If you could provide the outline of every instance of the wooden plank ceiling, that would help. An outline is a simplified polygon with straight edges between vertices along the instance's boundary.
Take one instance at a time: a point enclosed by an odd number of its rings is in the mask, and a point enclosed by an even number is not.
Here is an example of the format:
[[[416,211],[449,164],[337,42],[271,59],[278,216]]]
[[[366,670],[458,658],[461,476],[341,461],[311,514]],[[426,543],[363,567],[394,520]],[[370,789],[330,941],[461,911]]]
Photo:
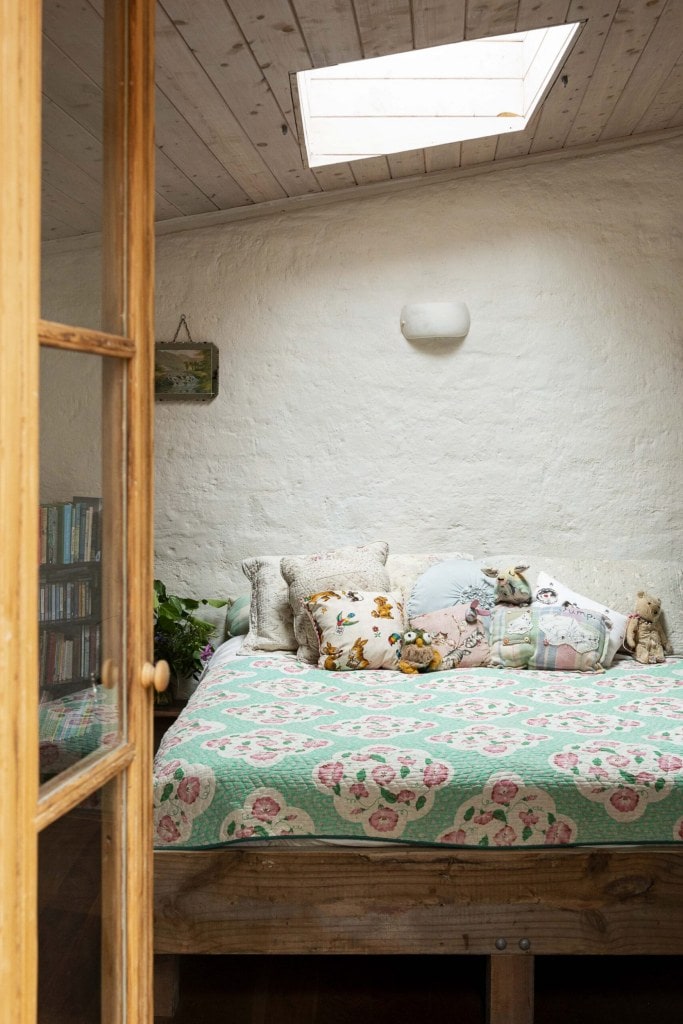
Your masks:
[[[683,128],[683,2],[679,0],[158,0],[156,40],[156,213],[158,221],[253,207],[275,201],[402,179],[506,160]],[[523,132],[311,169],[302,160],[290,85],[290,72],[490,35],[526,30],[570,21],[584,21],[584,29],[541,107]],[[44,0],[43,158],[43,233],[46,240],[99,231],[102,157],[102,19],[104,0]]]

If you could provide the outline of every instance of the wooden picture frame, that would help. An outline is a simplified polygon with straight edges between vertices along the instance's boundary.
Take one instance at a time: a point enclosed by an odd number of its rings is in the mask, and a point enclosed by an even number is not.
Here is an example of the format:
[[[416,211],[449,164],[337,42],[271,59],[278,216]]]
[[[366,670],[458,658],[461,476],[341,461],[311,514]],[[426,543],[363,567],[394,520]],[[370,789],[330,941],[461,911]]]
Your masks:
[[[155,397],[156,401],[202,401],[207,402],[212,400],[218,395],[218,349],[215,344],[208,342],[188,342],[160,342],[155,344],[155,358],[154,377]]]

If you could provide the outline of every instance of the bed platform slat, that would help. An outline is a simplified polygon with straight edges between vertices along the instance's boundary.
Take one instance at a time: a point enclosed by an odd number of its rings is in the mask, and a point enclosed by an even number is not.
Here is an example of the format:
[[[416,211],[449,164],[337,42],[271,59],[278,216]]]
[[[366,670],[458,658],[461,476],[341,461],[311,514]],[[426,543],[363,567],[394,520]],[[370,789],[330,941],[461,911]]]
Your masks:
[[[534,1012],[534,957],[524,953],[516,955],[494,955],[489,957],[487,963],[487,1024],[533,1024]]]
[[[501,949],[532,954],[683,954],[683,857],[680,848],[658,847],[483,851],[413,849],[288,849],[282,846],[269,850],[260,848],[189,852],[163,851],[155,854],[155,953],[495,954]]]

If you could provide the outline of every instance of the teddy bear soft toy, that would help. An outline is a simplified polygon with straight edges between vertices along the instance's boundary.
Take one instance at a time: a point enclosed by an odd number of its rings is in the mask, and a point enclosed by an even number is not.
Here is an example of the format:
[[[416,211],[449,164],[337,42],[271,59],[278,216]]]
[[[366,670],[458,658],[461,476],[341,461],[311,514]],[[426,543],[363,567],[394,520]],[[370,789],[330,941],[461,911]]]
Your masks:
[[[438,669],[442,661],[441,653],[432,646],[432,637],[429,632],[411,627],[402,634],[400,654],[397,666],[402,672],[410,674],[427,671],[434,671]]]
[[[495,568],[482,568],[482,573],[486,576],[495,580],[494,591],[494,604],[499,605],[529,605],[532,600],[531,588],[523,574],[529,567],[525,565],[518,565],[503,570]]]
[[[624,645],[633,652],[633,656],[639,663],[652,664],[665,661],[665,653],[672,653],[672,649],[667,637],[663,624],[659,620],[661,609],[661,600],[644,591],[638,591],[634,614],[629,617]]]

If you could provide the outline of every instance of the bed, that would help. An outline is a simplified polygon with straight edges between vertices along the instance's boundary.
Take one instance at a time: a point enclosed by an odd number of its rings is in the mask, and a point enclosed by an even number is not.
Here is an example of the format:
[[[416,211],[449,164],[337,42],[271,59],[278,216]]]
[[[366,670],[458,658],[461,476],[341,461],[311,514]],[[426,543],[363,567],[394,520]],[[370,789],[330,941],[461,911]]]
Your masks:
[[[533,1020],[533,956],[554,953],[683,953],[683,659],[644,667],[625,657],[599,674],[471,668],[409,676],[393,671],[329,672],[278,651],[239,655],[233,642],[214,656],[209,672],[161,745],[155,765],[155,948],[158,973],[157,1014],[171,1015],[179,953],[395,953],[484,954],[489,958],[488,1019],[492,1024]],[[644,567],[622,567],[612,574],[624,588]],[[680,594],[680,571],[672,569],[666,587]]]

